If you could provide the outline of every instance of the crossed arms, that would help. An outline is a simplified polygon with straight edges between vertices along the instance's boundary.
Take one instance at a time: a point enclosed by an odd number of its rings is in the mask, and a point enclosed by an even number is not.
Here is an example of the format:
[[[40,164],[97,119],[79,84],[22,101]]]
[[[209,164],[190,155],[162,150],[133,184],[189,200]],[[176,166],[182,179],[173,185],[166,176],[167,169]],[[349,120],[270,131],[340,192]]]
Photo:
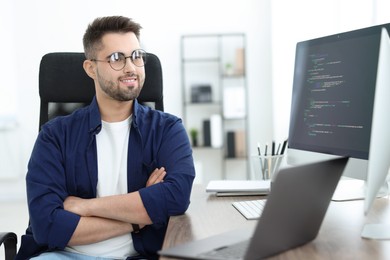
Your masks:
[[[133,231],[132,224],[139,224],[141,228],[152,223],[152,222],[144,206],[138,191],[132,193],[89,199],[84,199],[72,196],[67,197],[64,202],[64,209],[81,216],[80,220],[68,244],[69,246],[82,245],[94,243],[114,237],[122,235]],[[162,167],[153,171],[147,182],[146,187],[162,182],[166,174],[166,170]]]

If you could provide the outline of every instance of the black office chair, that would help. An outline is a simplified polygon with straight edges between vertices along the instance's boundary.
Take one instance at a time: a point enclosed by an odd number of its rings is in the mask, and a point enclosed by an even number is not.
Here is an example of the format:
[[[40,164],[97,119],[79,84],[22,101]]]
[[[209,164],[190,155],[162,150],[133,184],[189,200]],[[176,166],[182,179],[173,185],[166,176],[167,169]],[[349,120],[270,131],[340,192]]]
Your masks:
[[[68,114],[78,107],[88,105],[95,94],[94,82],[85,72],[82,65],[85,58],[84,53],[58,52],[60,53],[50,53],[43,56],[40,64],[39,77],[40,112],[39,125],[39,130],[44,123],[56,116]],[[150,106],[155,109],[164,111],[163,98],[163,84],[161,63],[158,57],[148,52],[145,67],[146,79],[142,90],[137,100],[141,103]],[[0,246],[4,244],[5,254],[5,260],[9,260],[14,259],[17,249],[17,235],[12,232],[0,232]]]
[[[85,72],[82,66],[85,57],[83,53],[50,53],[43,56],[40,66],[39,83],[39,91],[41,102],[39,127],[52,118],[58,115],[63,115],[72,112],[75,108],[89,104],[95,94],[95,90],[93,81]],[[145,68],[146,77],[144,86],[138,98],[140,102],[151,106],[158,110],[163,111],[163,88],[161,63],[156,55],[148,53]]]
[[[5,260],[11,260],[15,257],[17,249],[16,247],[17,243],[17,236],[15,233],[11,232],[0,232],[0,246],[4,244],[5,254]]]

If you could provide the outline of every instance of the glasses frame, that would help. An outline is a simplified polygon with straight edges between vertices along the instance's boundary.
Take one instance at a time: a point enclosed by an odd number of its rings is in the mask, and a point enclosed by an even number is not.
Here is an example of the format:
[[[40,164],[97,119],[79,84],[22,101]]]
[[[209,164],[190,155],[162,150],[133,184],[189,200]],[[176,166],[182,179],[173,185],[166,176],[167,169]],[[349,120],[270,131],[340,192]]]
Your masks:
[[[122,70],[126,65],[126,60],[129,59],[130,59],[131,63],[137,67],[144,67],[147,61],[147,53],[145,50],[141,49],[136,49],[132,51],[132,52],[129,56],[125,56],[122,52],[115,52],[111,54],[107,57],[109,60],[102,60],[94,59],[90,59],[90,61],[97,62],[104,62],[109,63],[110,66],[113,70],[118,71]],[[113,62],[110,59],[114,54],[120,54],[124,56],[124,59],[123,66],[119,69],[114,68],[111,63]],[[143,58],[143,65],[140,66],[134,63],[134,57],[136,52],[138,52],[140,51],[144,53]]]

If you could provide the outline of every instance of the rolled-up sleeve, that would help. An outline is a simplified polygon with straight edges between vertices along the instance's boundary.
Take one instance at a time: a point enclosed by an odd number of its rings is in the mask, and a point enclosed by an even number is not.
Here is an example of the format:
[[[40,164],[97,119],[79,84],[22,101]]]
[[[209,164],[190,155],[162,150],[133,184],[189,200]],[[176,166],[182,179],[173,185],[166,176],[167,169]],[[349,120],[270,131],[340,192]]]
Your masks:
[[[59,140],[46,129],[43,129],[40,133],[34,146],[28,166],[28,171],[26,177],[26,184],[29,209],[30,221],[34,236],[34,240],[41,245],[46,245],[51,249],[62,249],[67,245],[79,221],[80,216],[64,210],[63,205],[64,200],[67,196],[65,172],[63,164],[63,154],[60,148]]]
[[[139,190],[142,200],[151,220],[155,224],[166,224],[167,219],[171,216],[183,214],[188,209],[190,202],[190,197],[193,181],[195,177],[195,172],[191,148],[187,133],[180,119],[177,119],[164,126],[158,151],[158,156],[157,160],[160,165],[165,167],[167,174],[163,182]]]

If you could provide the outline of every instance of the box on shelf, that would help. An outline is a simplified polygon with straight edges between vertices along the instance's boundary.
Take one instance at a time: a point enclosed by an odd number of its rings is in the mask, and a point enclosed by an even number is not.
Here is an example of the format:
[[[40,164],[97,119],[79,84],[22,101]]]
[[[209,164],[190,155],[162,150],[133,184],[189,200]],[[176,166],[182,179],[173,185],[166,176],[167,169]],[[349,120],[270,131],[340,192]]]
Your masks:
[[[191,102],[194,103],[203,103],[212,102],[212,89],[211,85],[207,84],[204,84],[200,85],[195,85],[191,86]]]

